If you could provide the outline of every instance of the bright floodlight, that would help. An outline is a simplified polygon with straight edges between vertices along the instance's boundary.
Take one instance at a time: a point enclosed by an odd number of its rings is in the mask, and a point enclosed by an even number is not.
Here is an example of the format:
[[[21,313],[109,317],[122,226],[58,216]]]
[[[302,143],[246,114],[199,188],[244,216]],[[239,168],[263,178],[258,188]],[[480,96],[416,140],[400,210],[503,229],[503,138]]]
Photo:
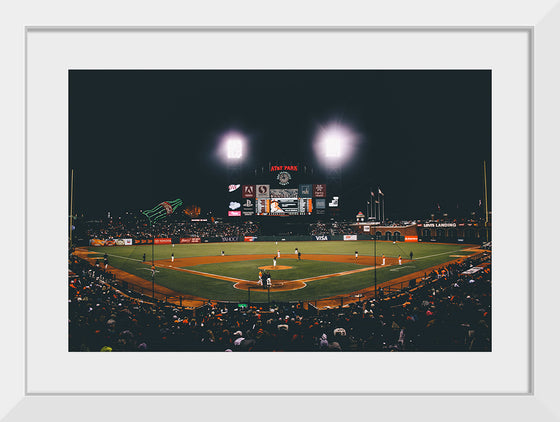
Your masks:
[[[238,159],[242,158],[242,140],[238,138],[231,138],[227,140],[227,158],[230,159]]]
[[[330,158],[336,158],[341,156],[341,144],[342,140],[336,136],[331,135],[327,134],[324,141],[325,149],[325,157]]]
[[[220,136],[220,142],[221,146],[220,148],[221,154],[224,160],[228,162],[237,161],[241,161],[245,152],[246,148],[247,142],[245,135],[240,132],[234,130],[230,130]]]
[[[349,158],[357,140],[358,136],[354,130],[348,126],[344,125],[337,121],[335,121],[324,126],[320,126],[317,131],[314,141],[314,148],[319,159],[326,165],[340,165]]]

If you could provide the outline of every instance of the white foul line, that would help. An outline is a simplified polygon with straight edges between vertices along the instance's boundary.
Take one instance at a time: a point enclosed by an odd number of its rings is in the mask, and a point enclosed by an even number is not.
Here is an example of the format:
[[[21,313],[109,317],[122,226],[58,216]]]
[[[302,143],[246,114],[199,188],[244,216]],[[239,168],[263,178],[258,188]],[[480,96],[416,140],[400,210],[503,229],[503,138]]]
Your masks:
[[[416,258],[416,260],[424,259],[426,258],[433,257],[446,254],[450,254],[456,252],[462,251],[464,250],[468,250],[463,248],[458,250],[444,252],[427,256],[423,256],[423,257]],[[465,255],[465,257],[469,256],[470,255]]]

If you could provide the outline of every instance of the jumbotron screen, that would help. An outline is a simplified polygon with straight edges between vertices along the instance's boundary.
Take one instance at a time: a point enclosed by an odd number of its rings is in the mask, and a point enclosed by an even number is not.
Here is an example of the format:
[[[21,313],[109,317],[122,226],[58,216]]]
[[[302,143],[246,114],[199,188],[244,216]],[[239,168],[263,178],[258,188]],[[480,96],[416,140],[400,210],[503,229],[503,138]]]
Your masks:
[[[258,199],[256,203],[256,208],[255,215],[311,215],[313,210],[312,198],[272,198],[270,199]]]

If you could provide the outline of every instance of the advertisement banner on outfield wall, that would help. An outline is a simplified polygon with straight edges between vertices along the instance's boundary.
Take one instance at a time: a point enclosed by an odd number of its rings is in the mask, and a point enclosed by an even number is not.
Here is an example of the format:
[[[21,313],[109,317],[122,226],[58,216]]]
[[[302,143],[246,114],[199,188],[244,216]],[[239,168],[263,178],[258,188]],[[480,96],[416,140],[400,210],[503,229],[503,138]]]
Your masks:
[[[149,244],[153,244],[152,239],[133,239],[133,245]]]
[[[405,236],[405,242],[418,242],[418,236]]]
[[[221,238],[222,242],[236,242],[238,241],[238,237],[236,236],[233,236],[229,237],[223,237]]]
[[[311,237],[313,237],[313,240],[320,241],[326,241],[330,240],[330,236],[328,235],[315,235]]]
[[[115,245],[118,246],[128,246],[133,244],[133,243],[132,239],[116,239],[115,241]]]
[[[155,238],[154,240],[154,244],[170,244],[172,243],[171,238]]]
[[[357,235],[343,235],[343,240],[346,241],[350,241],[357,240]]]
[[[256,240],[258,238],[254,236],[244,236],[244,241],[247,242],[252,242]]]
[[[186,244],[197,243],[201,243],[201,238],[199,237],[193,237],[189,238],[180,238],[180,244]]]
[[[105,241],[101,239],[90,239],[89,243],[91,247],[92,246],[103,246],[105,245]]]

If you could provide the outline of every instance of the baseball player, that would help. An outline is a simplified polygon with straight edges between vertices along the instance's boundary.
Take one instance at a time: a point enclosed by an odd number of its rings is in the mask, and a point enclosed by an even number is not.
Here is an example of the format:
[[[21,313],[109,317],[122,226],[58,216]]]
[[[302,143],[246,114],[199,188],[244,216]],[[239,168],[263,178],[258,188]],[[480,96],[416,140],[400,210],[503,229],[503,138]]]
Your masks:
[[[358,252],[356,249],[355,254],[355,258],[357,262],[358,259]]]
[[[145,262],[146,260],[146,254],[144,253],[143,255],[142,262]]]
[[[277,253],[277,257],[280,258],[280,251],[278,248]]]
[[[386,255],[382,254],[382,265],[385,265],[386,261],[385,256]]]
[[[298,248],[295,248],[295,254],[298,255]]]
[[[399,265],[402,265],[402,259],[400,255],[399,254],[398,259]]]
[[[222,249],[221,254],[221,256],[224,256],[224,252]]]
[[[273,257],[273,266],[276,267],[277,259],[276,257]]]
[[[172,264],[174,261],[174,255],[172,252],[171,257]]]

